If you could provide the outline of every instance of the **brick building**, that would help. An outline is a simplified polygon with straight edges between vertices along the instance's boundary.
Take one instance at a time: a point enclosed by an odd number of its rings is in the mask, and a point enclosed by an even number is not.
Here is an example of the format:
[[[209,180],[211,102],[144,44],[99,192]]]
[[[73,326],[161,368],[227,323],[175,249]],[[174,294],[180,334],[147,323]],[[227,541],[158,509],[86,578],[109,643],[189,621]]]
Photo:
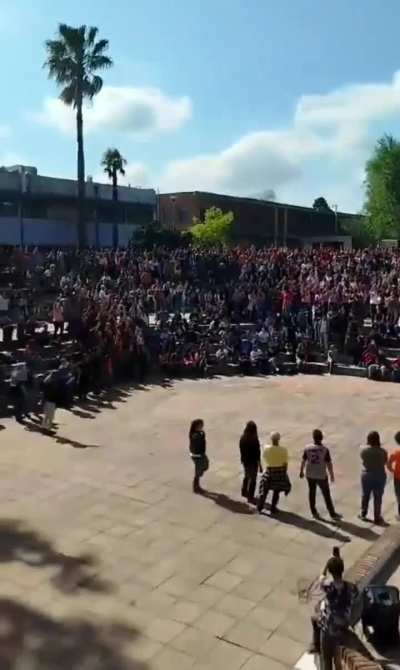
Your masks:
[[[190,229],[194,217],[204,221],[205,211],[212,206],[217,207],[224,211],[232,211],[234,215],[234,231],[236,239],[250,242],[293,246],[298,245],[305,246],[325,244],[349,247],[352,240],[341,227],[341,221],[350,218],[354,215],[334,211],[320,212],[310,208],[275,202],[195,191],[189,192],[166,193],[159,196],[159,214],[161,225],[176,230]]]

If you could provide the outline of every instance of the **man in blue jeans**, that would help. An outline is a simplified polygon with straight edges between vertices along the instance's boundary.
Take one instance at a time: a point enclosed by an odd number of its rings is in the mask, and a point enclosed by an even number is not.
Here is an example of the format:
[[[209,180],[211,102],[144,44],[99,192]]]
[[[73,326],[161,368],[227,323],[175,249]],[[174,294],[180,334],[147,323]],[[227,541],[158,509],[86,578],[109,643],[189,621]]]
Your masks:
[[[374,524],[383,525],[384,521],[382,517],[382,503],[383,495],[386,483],[386,466],[388,459],[387,451],[381,447],[380,437],[378,431],[373,431],[368,434],[366,446],[361,447],[361,459],[362,463],[361,484],[362,489],[361,510],[360,518],[367,521],[368,509],[371,496],[373,496],[374,506]]]

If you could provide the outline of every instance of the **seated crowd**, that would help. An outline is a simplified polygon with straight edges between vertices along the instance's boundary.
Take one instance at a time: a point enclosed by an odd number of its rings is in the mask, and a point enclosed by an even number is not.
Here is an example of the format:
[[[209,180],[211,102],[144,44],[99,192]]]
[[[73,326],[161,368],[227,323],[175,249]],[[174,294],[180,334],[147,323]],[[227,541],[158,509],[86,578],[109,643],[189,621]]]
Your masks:
[[[188,373],[203,374],[211,367],[218,370],[234,363],[244,373],[255,371],[268,374],[301,371],[303,364],[322,356],[333,373],[339,357],[345,356],[350,363],[367,367],[372,378],[400,379],[400,359],[383,354],[383,346],[395,345],[399,335],[400,297],[398,279],[400,251],[390,249],[341,250],[326,248],[315,249],[241,248],[203,250],[190,247],[144,251],[132,246],[125,250],[41,251],[3,250],[0,255],[1,265],[0,280],[13,290],[1,289],[2,306],[3,350],[10,351],[18,345],[20,358],[34,371],[42,348],[57,341],[59,355],[77,370],[78,386],[83,394],[93,387],[110,384],[114,379],[142,378],[151,365],[171,376]],[[369,332],[365,327],[365,319],[370,319]]]

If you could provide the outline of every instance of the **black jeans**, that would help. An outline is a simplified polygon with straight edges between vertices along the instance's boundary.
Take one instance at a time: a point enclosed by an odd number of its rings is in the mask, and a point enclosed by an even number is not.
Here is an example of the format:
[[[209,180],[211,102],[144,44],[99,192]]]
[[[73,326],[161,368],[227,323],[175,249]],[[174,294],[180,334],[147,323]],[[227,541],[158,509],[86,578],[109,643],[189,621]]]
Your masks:
[[[340,652],[340,646],[341,640],[331,637],[326,631],[321,631],[320,640],[320,666],[321,670],[341,670],[342,666]]]
[[[244,477],[242,485],[242,489],[241,493],[243,497],[245,497],[250,501],[254,499],[255,490],[256,488],[258,468],[258,464],[252,464],[248,465],[244,465]]]
[[[398,507],[398,513],[400,516],[400,479],[394,479],[394,485],[395,493],[397,501]]]
[[[315,479],[307,478],[309,489],[309,503],[311,512],[314,516],[317,514],[316,503],[316,493],[317,487],[319,487],[325,502],[328,512],[331,516],[335,516],[335,509],[332,501],[328,479]]]

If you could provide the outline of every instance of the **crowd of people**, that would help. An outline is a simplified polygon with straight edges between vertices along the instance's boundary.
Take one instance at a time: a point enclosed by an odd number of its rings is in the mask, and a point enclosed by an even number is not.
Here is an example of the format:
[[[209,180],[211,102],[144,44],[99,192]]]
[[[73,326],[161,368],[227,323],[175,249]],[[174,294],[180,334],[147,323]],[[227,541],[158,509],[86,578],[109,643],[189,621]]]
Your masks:
[[[340,250],[327,248],[311,249],[256,248],[202,249],[184,247],[175,249],[157,248],[147,252],[132,246],[124,250],[88,250],[14,251],[0,254],[1,268],[0,279],[15,287],[9,298],[0,294],[0,307],[3,300],[3,349],[12,349],[15,325],[18,345],[26,347],[27,361],[31,361],[30,350],[57,341],[60,345],[60,362],[74,374],[74,394],[83,397],[90,391],[112,384],[114,380],[143,379],[150,368],[161,370],[168,376],[205,374],[211,366],[237,365],[242,373],[258,372],[272,374],[301,371],[303,365],[317,354],[326,358],[330,372],[334,372],[339,355],[345,354],[353,364],[366,366],[371,377],[400,380],[400,359],[384,355],[383,346],[399,337],[400,287],[398,283],[400,251],[391,249]],[[66,340],[73,342],[73,349],[66,352],[63,347]],[[44,310],[44,296],[51,296],[51,304]],[[365,319],[370,319],[369,333],[365,329]]]

